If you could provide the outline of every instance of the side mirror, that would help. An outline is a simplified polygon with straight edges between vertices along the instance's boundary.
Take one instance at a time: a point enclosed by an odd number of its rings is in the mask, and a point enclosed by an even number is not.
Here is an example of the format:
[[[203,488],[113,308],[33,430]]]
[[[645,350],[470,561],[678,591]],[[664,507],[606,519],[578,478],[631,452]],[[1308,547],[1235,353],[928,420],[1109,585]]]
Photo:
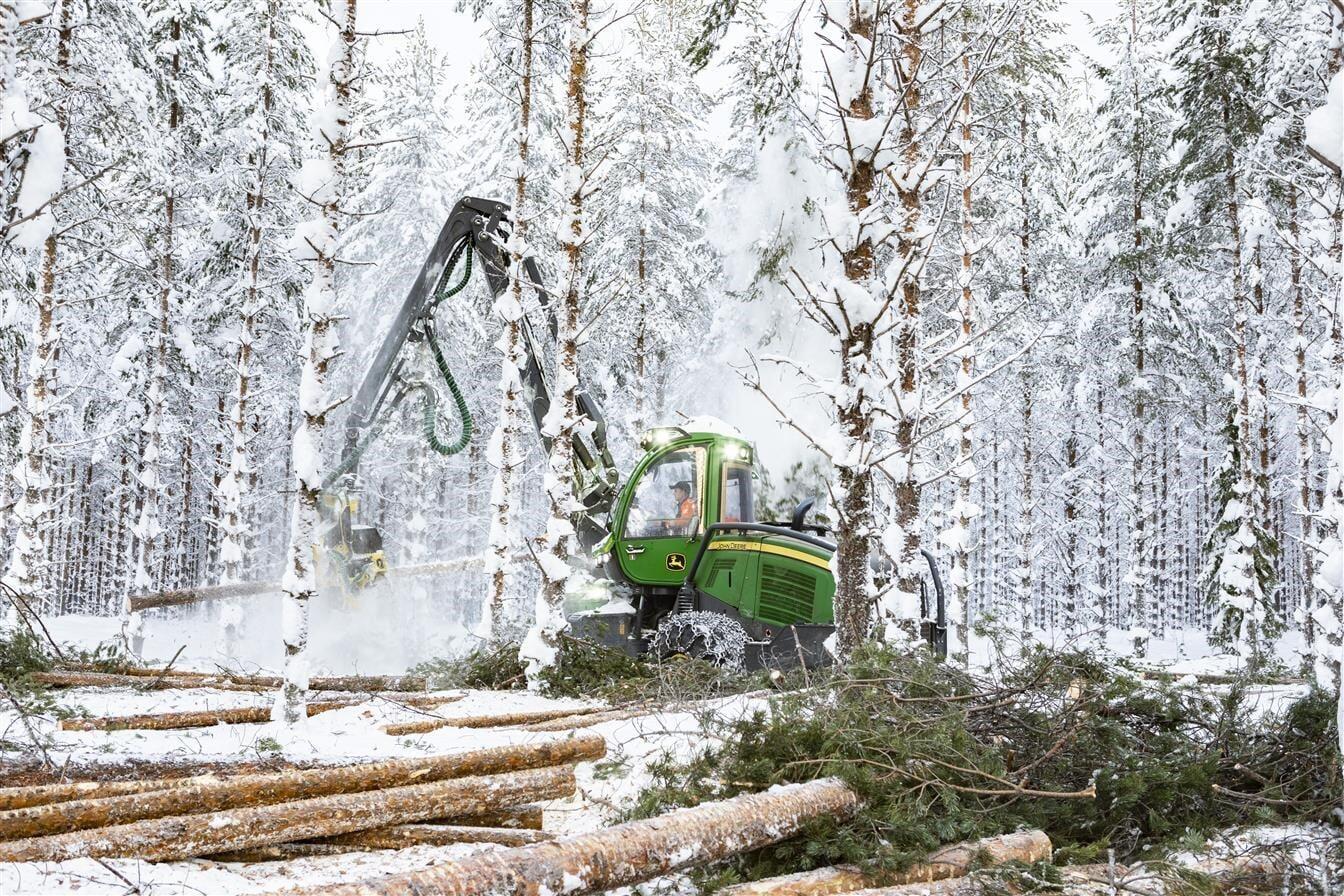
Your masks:
[[[797,505],[793,513],[790,525],[790,528],[800,531],[802,530],[807,516],[811,511],[816,501],[815,497],[811,497],[804,500]]]

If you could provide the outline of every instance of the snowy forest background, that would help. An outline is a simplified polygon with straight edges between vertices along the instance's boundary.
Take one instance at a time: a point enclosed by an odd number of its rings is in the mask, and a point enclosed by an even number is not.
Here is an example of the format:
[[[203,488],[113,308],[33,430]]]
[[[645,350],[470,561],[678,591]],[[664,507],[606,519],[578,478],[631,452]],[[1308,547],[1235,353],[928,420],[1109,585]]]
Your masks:
[[[127,594],[227,581],[279,581],[288,561],[297,432],[318,432],[321,456],[335,456],[342,406],[453,203],[464,194],[521,202],[521,239],[578,307],[578,366],[606,410],[625,471],[647,426],[712,413],[745,430],[768,468],[758,501],[778,514],[804,495],[824,495],[845,556],[881,553],[906,566],[921,545],[936,551],[964,615],[1145,653],[1151,640],[1207,631],[1222,648],[1249,659],[1275,654],[1335,687],[1344,615],[1332,554],[1339,483],[1335,393],[1343,360],[1340,174],[1308,153],[1306,133],[1344,59],[1344,10],[1329,0],[1129,0],[1088,5],[1095,59],[1070,46],[1060,0],[964,0],[919,4],[703,0],[461,0],[484,37],[469,79],[456,78],[427,28],[379,34],[379,0],[342,0],[0,0],[0,193],[7,204],[0,295],[0,554],[6,582],[40,613],[120,615]],[[547,527],[546,461],[530,432],[502,432],[509,311],[477,282],[438,315],[481,435],[456,459],[428,454],[411,414],[365,459],[364,515],[381,526],[397,561],[486,557],[454,581],[484,601],[497,588],[501,629],[530,625],[540,577],[522,545]],[[880,592],[841,556],[840,589],[876,601],[881,619],[909,619],[909,588]],[[300,402],[300,377],[315,355],[313,322],[334,325],[340,343],[318,336],[328,379]]]

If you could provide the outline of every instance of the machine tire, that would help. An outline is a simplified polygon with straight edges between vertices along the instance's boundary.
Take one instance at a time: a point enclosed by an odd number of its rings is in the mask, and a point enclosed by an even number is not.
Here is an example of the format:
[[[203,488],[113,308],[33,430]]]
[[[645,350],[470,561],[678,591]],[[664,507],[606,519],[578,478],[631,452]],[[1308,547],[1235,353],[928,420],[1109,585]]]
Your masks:
[[[744,667],[747,633],[736,620],[721,613],[694,611],[674,614],[664,619],[653,640],[653,650],[660,661],[684,657],[699,659],[737,671]]]

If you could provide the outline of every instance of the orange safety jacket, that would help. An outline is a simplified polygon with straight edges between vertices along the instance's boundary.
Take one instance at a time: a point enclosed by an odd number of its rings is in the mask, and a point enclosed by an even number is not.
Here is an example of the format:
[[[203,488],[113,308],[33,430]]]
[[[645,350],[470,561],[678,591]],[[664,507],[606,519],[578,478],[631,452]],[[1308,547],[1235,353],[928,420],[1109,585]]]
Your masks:
[[[695,502],[692,498],[688,497],[679,504],[678,513],[675,523],[684,528],[688,528],[696,517],[697,511]]]

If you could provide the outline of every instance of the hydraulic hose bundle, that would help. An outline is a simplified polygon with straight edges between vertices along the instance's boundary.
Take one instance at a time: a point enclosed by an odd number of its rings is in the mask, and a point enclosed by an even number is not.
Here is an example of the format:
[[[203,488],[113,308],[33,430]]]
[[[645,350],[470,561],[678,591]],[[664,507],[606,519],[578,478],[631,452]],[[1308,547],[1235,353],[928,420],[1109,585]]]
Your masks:
[[[322,488],[327,491],[340,479],[358,466],[364,453],[380,435],[396,409],[407,396],[418,391],[422,398],[422,430],[427,446],[442,456],[451,456],[461,452],[469,443],[474,431],[474,425],[464,394],[452,374],[434,330],[433,315],[440,304],[465,289],[472,274],[472,240],[468,236],[454,248],[434,293],[421,318],[422,329],[436,368],[453,400],[461,426],[456,439],[445,443],[438,431],[438,396],[431,384],[421,381],[405,382],[376,422],[360,440],[357,446],[323,481]],[[466,261],[462,279],[453,286],[448,285],[459,262],[465,256]]]

